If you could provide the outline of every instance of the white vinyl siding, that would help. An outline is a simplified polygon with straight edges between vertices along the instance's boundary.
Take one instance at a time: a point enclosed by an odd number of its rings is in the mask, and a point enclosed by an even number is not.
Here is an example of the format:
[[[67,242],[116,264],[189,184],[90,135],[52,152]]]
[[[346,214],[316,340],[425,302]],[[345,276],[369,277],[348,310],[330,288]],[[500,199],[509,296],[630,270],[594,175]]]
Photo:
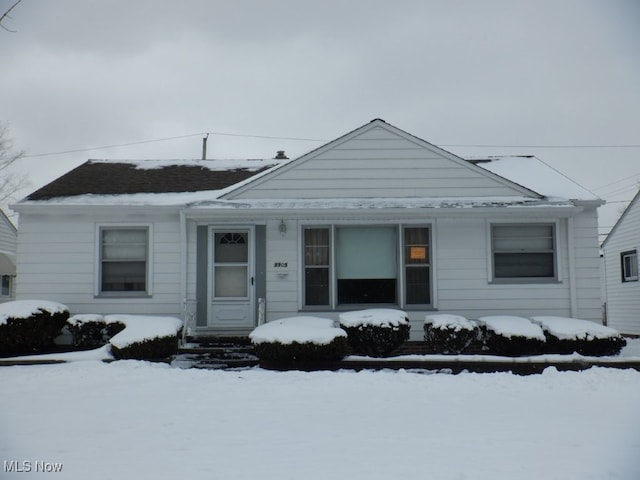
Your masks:
[[[637,252],[640,247],[640,195],[637,195],[627,209],[612,232],[608,236],[603,246],[604,258],[604,272],[607,313],[607,324],[623,333],[640,335],[640,281],[622,281],[624,273],[622,268],[621,253],[633,251]]]
[[[45,215],[21,213],[18,250],[18,273],[15,287],[17,299],[30,299],[35,298],[60,302],[68,306],[72,313],[96,313],[103,314],[120,313],[182,316],[182,302],[180,292],[180,235],[178,214],[155,214],[151,212],[126,215],[127,225],[135,226],[146,225],[152,229],[150,251],[150,278],[148,288],[152,290],[154,297],[144,296],[110,298],[96,295],[99,278],[99,245],[98,236],[99,227],[112,224],[115,214],[111,213],[94,213],[89,211],[82,215],[49,214]]]
[[[436,147],[409,136],[396,133],[388,126],[376,126],[349,138],[342,139],[321,150],[282,168],[266,178],[249,185],[250,189],[231,194],[230,198],[266,198],[363,198],[450,197],[459,198],[462,191],[464,197],[508,196],[523,195],[523,191],[496,179],[485,171]]]

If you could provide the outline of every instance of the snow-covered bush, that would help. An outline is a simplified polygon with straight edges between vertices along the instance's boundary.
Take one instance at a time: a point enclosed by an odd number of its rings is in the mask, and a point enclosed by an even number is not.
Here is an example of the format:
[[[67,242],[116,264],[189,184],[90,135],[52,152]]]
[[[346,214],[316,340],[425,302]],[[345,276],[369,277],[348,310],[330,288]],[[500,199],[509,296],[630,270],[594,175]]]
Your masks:
[[[125,325],[125,329],[109,340],[114,358],[120,359],[158,360],[164,359],[177,353],[179,340],[182,330],[183,322],[177,318],[136,315],[108,315],[104,317],[105,323],[119,323]]]
[[[502,315],[495,316],[485,316],[478,319],[485,346],[491,354],[514,356],[539,354],[544,351],[546,337],[541,327],[522,317]]]
[[[282,319],[269,322],[254,329],[249,336],[262,366],[280,368],[303,368],[307,365],[316,365],[325,362],[332,362],[341,360],[347,354],[347,335],[345,331],[335,326],[335,322],[330,319],[306,316]]]
[[[537,316],[530,319],[542,328],[546,337],[547,346],[546,351],[550,353],[559,353],[564,354],[576,352],[585,355],[600,356],[618,354],[626,344],[626,340],[621,336],[617,330],[589,321],[571,318],[548,316]]]
[[[431,314],[425,316],[424,331],[424,338],[427,345],[427,350],[431,353],[454,354],[459,354],[465,351],[479,336],[479,331],[477,323],[459,315],[441,314]]]
[[[368,309],[359,311],[346,312],[339,314],[340,326],[347,332],[349,345],[354,353],[376,357],[388,356],[400,347],[410,336],[410,322],[405,312],[393,309]]]
[[[59,336],[69,316],[69,310],[65,305],[55,302],[40,300],[21,300],[0,304],[0,355],[39,353],[52,347],[55,338]]]
[[[67,328],[72,336],[72,342],[73,346],[83,349],[91,349],[100,347],[108,343],[110,339],[127,327],[123,323],[116,321],[109,321],[104,316],[95,314],[79,314],[71,317],[67,320]]]

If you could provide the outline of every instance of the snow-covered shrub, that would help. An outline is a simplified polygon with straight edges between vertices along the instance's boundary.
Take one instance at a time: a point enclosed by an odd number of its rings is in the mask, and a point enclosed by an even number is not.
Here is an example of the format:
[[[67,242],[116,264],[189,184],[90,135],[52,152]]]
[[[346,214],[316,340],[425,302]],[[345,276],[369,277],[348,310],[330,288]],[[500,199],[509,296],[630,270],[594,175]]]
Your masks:
[[[108,323],[121,323],[127,327],[109,340],[114,358],[119,359],[159,360],[167,358],[177,353],[179,340],[182,330],[183,322],[177,318],[136,315],[107,315],[104,320]]]
[[[459,354],[465,351],[479,336],[479,331],[477,323],[459,315],[441,314],[433,314],[425,316],[424,331],[424,338],[427,345],[427,350],[432,353],[453,354]]]
[[[293,317],[269,322],[254,329],[249,336],[262,366],[280,368],[302,368],[327,362],[340,361],[347,353],[347,335],[345,331],[335,326],[335,322],[330,319],[314,317]]]
[[[405,312],[393,309],[368,309],[359,311],[346,312],[339,314],[340,326],[347,332],[349,345],[354,353],[375,357],[383,357],[389,355],[400,347],[410,336],[410,322]]]
[[[538,316],[530,318],[534,323],[541,326],[546,337],[547,347],[546,352],[551,353],[569,354],[575,352],[585,355],[597,356],[612,355],[618,354],[626,344],[626,340],[621,336],[617,330],[589,321],[571,318],[548,316]]]
[[[53,347],[55,338],[59,336],[69,316],[69,310],[65,305],[55,302],[40,300],[21,300],[0,304],[0,355],[39,353]]]
[[[488,353],[499,355],[518,356],[541,354],[544,350],[546,338],[541,327],[522,317],[502,315],[480,317],[478,320],[481,330],[481,334],[484,340],[484,346],[488,349]]]
[[[100,347],[108,343],[111,338],[120,332],[125,328],[125,324],[117,321],[109,321],[101,315],[93,314],[80,314],[70,317],[67,321],[67,328],[72,336],[72,342],[73,346],[83,349],[91,349]]]

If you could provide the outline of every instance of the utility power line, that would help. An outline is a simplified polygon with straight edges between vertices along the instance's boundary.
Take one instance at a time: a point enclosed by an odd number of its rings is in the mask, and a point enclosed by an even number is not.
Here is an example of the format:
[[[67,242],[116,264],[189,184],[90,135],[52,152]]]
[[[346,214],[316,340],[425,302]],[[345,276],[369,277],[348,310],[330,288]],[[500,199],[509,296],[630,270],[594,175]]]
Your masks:
[[[75,149],[71,149],[62,151],[48,152],[36,154],[26,154],[22,158],[33,158],[83,152],[138,145],[154,143],[194,137],[204,135],[224,136],[250,138],[273,139],[279,140],[325,142],[325,140],[318,139],[291,137],[285,137],[261,135],[239,134],[219,132],[199,132],[197,133],[146,140],[124,143]]]
[[[247,138],[315,142],[325,142],[330,141],[325,139],[297,137],[244,134],[211,131],[207,132],[200,132],[188,134],[116,144],[70,149],[66,150],[23,155],[23,158],[33,158],[108,149],[176,140],[204,135],[222,136]],[[528,148],[551,149],[587,149],[640,148],[640,144],[578,145],[512,145],[490,144],[436,144],[439,146],[449,148]]]

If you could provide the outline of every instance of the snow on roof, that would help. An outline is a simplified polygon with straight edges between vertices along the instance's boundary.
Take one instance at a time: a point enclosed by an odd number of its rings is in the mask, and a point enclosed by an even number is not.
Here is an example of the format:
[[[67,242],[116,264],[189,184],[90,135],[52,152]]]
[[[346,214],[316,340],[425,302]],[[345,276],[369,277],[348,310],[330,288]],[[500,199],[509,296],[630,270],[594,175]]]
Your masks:
[[[54,314],[68,311],[68,307],[60,303],[42,300],[19,300],[17,301],[12,301],[0,304],[0,325],[4,325],[9,318],[17,318],[24,319],[40,313],[45,313]]]
[[[506,315],[496,315],[494,316],[485,316],[478,318],[478,322],[483,325],[488,329],[498,334],[508,338],[515,337],[523,337],[545,341],[545,336],[541,327],[522,317]]]
[[[395,309],[374,308],[365,310],[345,312],[339,314],[340,324],[346,327],[373,326],[388,327],[397,326],[408,323],[407,314],[403,311]]]
[[[541,160],[534,156],[493,156],[489,157],[468,158],[467,160],[484,169],[545,196],[575,200],[599,200],[599,197]]]
[[[312,343],[322,345],[327,345],[338,337],[346,337],[347,335],[345,331],[335,326],[335,321],[330,319],[310,316],[300,316],[271,321],[260,326],[255,329],[250,333],[249,337],[254,344],[277,342],[282,344],[301,343]]]
[[[531,318],[531,321],[541,326],[543,330],[562,340],[567,340],[586,339],[586,340],[610,338],[619,336],[619,332],[612,328],[589,321],[572,318],[549,316],[536,316]]]
[[[133,166],[139,170],[149,170],[180,166],[195,167],[203,168],[212,171],[223,171],[239,169],[244,169],[250,171],[256,171],[268,166],[272,166],[282,162],[281,160],[271,159],[168,159],[145,159],[141,160],[127,159],[122,160],[106,159],[93,159],[88,162],[94,164],[98,163],[105,164],[128,164]]]

